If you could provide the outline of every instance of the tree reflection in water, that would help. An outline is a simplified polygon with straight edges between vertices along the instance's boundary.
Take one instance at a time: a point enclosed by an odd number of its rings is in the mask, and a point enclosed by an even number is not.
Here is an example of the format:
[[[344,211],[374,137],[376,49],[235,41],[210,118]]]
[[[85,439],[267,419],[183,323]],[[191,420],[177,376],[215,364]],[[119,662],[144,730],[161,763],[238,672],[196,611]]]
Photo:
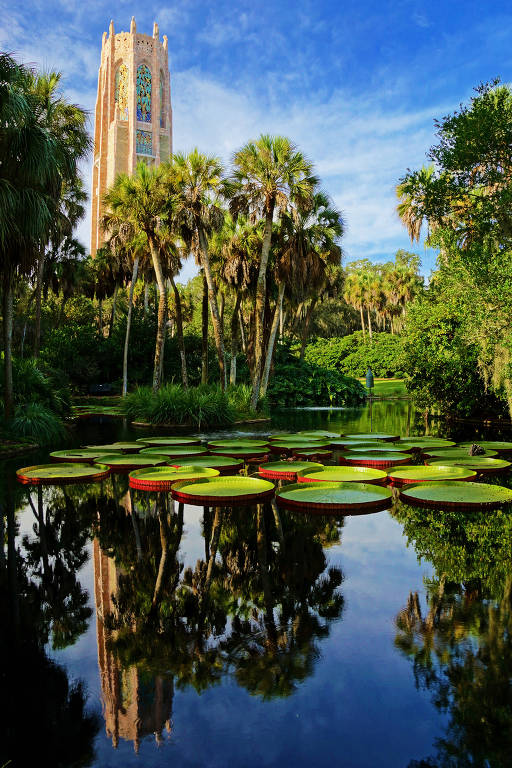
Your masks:
[[[417,593],[410,593],[406,606],[396,617],[396,647],[411,660],[417,686],[431,692],[434,705],[449,716],[445,736],[436,741],[436,755],[423,760],[410,762],[410,768],[434,766],[438,768],[503,768],[510,766],[512,753],[512,510],[476,513],[418,511],[400,504],[395,514],[404,525],[404,532],[420,557],[428,560],[434,565],[435,577],[426,584],[427,606],[423,611]]]
[[[328,567],[323,546],[338,541],[344,520],[278,512],[269,505],[239,509],[205,508],[203,518],[204,556],[192,567],[185,567],[180,555],[185,510],[182,505],[175,506],[168,494],[122,494],[118,486],[116,498],[104,501],[95,526],[94,556],[99,656],[107,731],[115,746],[120,738],[132,740],[136,750],[142,737],[153,732],[159,742],[164,726],[170,732],[173,690],[191,686],[200,693],[229,675],[251,694],[265,699],[291,695],[301,681],[311,674],[320,653],[318,642],[329,635],[329,624],[343,614],[342,571]],[[141,694],[141,686],[153,690],[149,697]]]
[[[88,766],[94,758],[93,744],[99,725],[96,717],[85,711],[86,694],[80,681],[70,683],[65,669],[52,661],[45,653],[44,646],[51,639],[54,648],[62,648],[74,642],[85,629],[91,612],[86,606],[87,596],[78,582],[75,570],[86,562],[87,525],[83,522],[87,517],[88,500],[78,503],[59,489],[40,491],[32,501],[32,507],[36,520],[33,538],[24,540],[22,548],[16,545],[18,530],[16,512],[27,505],[26,491],[10,482],[1,487],[1,507],[2,533],[6,530],[8,537],[0,536],[0,600],[3,622],[0,638],[0,677],[2,696],[0,707],[0,765]],[[78,499],[82,493],[74,489]]]

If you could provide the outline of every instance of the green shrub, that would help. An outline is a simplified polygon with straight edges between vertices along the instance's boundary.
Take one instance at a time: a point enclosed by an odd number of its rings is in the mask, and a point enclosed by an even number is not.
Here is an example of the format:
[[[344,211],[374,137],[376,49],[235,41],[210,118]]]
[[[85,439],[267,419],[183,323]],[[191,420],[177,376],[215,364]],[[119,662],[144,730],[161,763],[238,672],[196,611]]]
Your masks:
[[[401,337],[386,333],[374,333],[372,344],[366,336],[364,340],[363,333],[359,331],[344,337],[327,339],[319,339],[308,344],[305,351],[305,360],[310,363],[331,370],[340,372],[352,377],[361,377],[365,375],[369,366],[372,370],[375,376],[387,378],[395,377],[399,378],[403,376],[403,343]]]
[[[33,439],[38,445],[49,445],[63,439],[66,431],[63,422],[56,414],[40,403],[36,402],[32,402],[27,404],[17,406],[15,410],[15,414],[13,419],[9,426],[9,436],[16,438],[28,438]]]

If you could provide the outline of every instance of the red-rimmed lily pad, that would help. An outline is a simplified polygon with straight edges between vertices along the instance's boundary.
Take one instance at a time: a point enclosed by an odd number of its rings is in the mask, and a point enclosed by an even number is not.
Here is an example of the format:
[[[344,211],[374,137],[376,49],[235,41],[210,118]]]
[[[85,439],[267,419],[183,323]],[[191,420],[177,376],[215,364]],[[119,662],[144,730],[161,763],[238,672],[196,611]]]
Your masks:
[[[202,441],[198,438],[174,436],[150,436],[150,437],[137,438],[137,443],[142,443],[147,445],[162,446],[200,445]]]
[[[322,514],[340,512],[346,514],[360,514],[366,512],[380,511],[390,507],[392,502],[392,493],[390,489],[378,485],[352,482],[342,482],[338,483],[330,482],[317,483],[299,483],[286,486],[276,492],[276,499],[278,506],[293,509],[318,513]]]
[[[487,450],[496,450],[499,454],[508,455],[512,454],[512,442],[500,441],[485,441],[475,440],[474,443],[462,443],[460,447],[467,447],[468,449],[475,443],[481,447]]]
[[[512,490],[496,485],[482,483],[462,482],[445,482],[441,481],[421,484],[400,491],[401,498],[405,503],[417,506],[446,509],[454,508],[464,510],[485,509],[489,510],[512,504]]]
[[[245,505],[255,501],[259,502],[273,497],[276,490],[272,482],[258,478],[252,477],[235,476],[237,477],[219,477],[191,482],[184,480],[177,483],[173,486],[172,493],[174,498],[181,502],[197,505],[234,506]]]
[[[292,450],[292,455],[298,459],[303,459],[309,461],[317,461],[322,462],[327,460],[332,457],[332,451],[324,449],[306,449],[308,450],[300,449]]]
[[[51,464],[37,465],[25,467],[16,471],[17,480],[23,484],[40,485],[59,485],[77,483],[82,483],[98,481],[107,478],[110,472],[109,467],[103,464],[69,463],[55,462]]]
[[[443,463],[442,464],[446,466],[455,466],[462,467],[473,470],[478,474],[483,474],[487,475],[503,473],[509,471],[512,466],[511,462],[501,459],[483,456],[466,456],[465,458],[445,459],[434,458],[427,461],[426,464],[430,466]]]
[[[364,446],[349,446],[346,450],[352,453],[369,453],[379,455],[383,453],[398,452],[406,452],[401,450],[398,443],[386,443],[382,443],[377,445],[373,445],[367,444]]]
[[[393,451],[387,453],[383,452],[370,452],[366,453],[360,452],[347,451],[342,453],[339,460],[341,465],[358,466],[365,466],[383,470],[395,465],[406,464],[410,462],[411,458],[409,454]]]
[[[353,482],[377,484],[384,484],[387,479],[387,472],[369,467],[353,466],[331,466],[333,467],[311,468],[307,468],[298,473],[297,479],[299,483],[320,482]]]
[[[323,448],[329,449],[329,442],[323,441],[317,441],[309,439],[304,439],[300,441],[272,441],[270,444],[270,452],[278,454],[289,454],[299,449],[305,450],[306,449],[313,450]]]
[[[426,450],[429,448],[437,448],[441,449],[455,446],[456,442],[443,438],[424,436],[415,436],[409,437],[409,436],[397,442],[398,446],[403,442],[418,450]]]
[[[268,448],[263,447],[258,449],[242,449],[244,448],[237,449],[221,448],[211,449],[212,455],[217,455],[242,459],[245,461],[249,461],[257,459],[262,459],[268,454]]]
[[[86,463],[90,464],[95,463],[96,460],[105,453],[109,453],[107,451],[103,452],[99,450],[95,451],[94,450],[85,448],[86,449],[72,449],[50,452],[50,459],[55,462],[80,463]]]
[[[130,472],[129,479],[129,484],[131,488],[139,490],[161,492],[170,491],[175,483],[182,480],[192,481],[205,478],[218,477],[220,472],[217,469],[188,465],[178,468],[172,467],[164,467],[160,466],[140,469]]]
[[[452,465],[437,464],[432,466],[418,465],[404,465],[396,467],[391,467],[387,471],[392,483],[398,486],[427,482],[444,481],[468,481],[473,480],[476,476],[476,472],[465,468]]]
[[[381,440],[358,440],[343,438],[330,441],[330,447],[336,450],[351,450],[357,447],[360,448],[366,448],[385,447],[390,444]]]
[[[213,440],[208,443],[209,448],[245,449],[262,449],[268,447],[268,441],[247,439],[247,440],[240,439],[240,440],[231,439],[231,440],[226,439],[226,440],[220,439],[222,440]]]
[[[386,442],[391,441],[396,441],[400,439],[400,436],[386,433],[353,433],[349,434],[346,434],[345,437],[354,439],[359,440],[382,440]]]
[[[263,477],[277,479],[296,480],[298,472],[307,468],[315,469],[322,469],[323,465],[318,463],[307,461],[279,461],[275,462],[269,462],[259,467],[259,474]]]
[[[204,456],[208,454],[208,449],[202,446],[156,446],[152,447],[144,448],[140,451],[140,455],[152,455],[157,454],[166,456],[169,458],[194,457]]]
[[[318,430],[305,430],[297,433],[298,437],[316,438],[324,440],[332,438],[337,439],[341,437],[340,433],[336,433],[328,431]]]
[[[452,447],[454,448],[438,449],[427,449],[422,451],[424,457],[439,459],[445,459],[471,458],[469,454],[469,447]],[[483,454],[479,454],[479,456],[488,457],[494,457],[498,455],[497,451],[493,450],[486,450]]]
[[[101,457],[101,462],[110,467],[113,472],[123,472],[140,468],[165,465],[168,461],[168,457],[156,454],[150,455],[146,455],[136,454],[132,455],[126,454],[106,454]]]
[[[101,453],[125,453],[129,454],[136,453],[141,450],[141,445],[136,442],[119,441],[110,444],[100,445],[90,445],[86,448],[92,451],[98,451]]]
[[[243,461],[224,456],[214,455],[209,455],[207,456],[201,456],[193,459],[193,465],[212,468],[219,470],[220,475],[224,475],[237,473],[245,466]],[[190,461],[183,459],[180,460],[174,459],[169,462],[173,467],[178,467],[190,464]]]
[[[297,433],[292,434],[274,435],[269,438],[271,443],[278,442],[284,442],[297,444],[306,443],[312,443],[314,444],[325,443],[329,444],[329,439],[318,436],[301,435]]]

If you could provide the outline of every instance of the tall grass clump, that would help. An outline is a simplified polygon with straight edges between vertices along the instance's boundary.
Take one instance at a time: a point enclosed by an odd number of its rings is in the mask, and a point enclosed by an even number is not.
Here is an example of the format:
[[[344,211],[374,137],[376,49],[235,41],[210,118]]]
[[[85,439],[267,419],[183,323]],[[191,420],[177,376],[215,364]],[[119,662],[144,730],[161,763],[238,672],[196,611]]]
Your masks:
[[[9,426],[9,435],[15,438],[28,438],[35,441],[38,445],[49,445],[61,440],[64,438],[66,431],[63,423],[59,417],[45,406],[37,402],[32,402],[27,404],[17,406],[15,410],[15,414]]]
[[[205,385],[185,390],[181,385],[173,384],[166,384],[155,394],[150,387],[139,387],[125,398],[121,405],[122,409],[127,417],[134,421],[142,421],[154,424],[169,424],[209,428],[232,424],[237,418],[237,410],[230,401],[228,394],[215,386]]]

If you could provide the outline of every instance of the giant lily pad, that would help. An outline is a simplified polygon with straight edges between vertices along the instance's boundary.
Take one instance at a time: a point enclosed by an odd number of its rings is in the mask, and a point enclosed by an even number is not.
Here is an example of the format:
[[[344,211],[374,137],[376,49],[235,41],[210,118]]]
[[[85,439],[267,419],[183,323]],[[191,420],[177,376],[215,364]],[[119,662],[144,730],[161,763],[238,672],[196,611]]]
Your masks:
[[[336,512],[350,513],[354,514],[373,511],[377,511],[389,508],[392,502],[392,491],[379,485],[350,482],[315,482],[311,483],[299,483],[286,486],[276,492],[277,506],[321,513]]]
[[[208,453],[208,449],[201,446],[162,446],[156,447],[152,447],[144,448],[140,451],[140,455],[152,455],[157,454],[166,456],[169,458],[177,458],[190,456],[191,457],[206,455]]]
[[[440,464],[430,466],[418,465],[406,465],[389,468],[387,472],[393,484],[398,486],[402,485],[436,481],[468,481],[476,478],[476,472],[462,467]]]
[[[157,466],[163,465],[168,462],[168,457],[156,454],[150,455],[134,454],[136,455],[120,454],[106,454],[101,457],[101,461],[114,471],[119,472],[134,470],[138,468]]]
[[[440,459],[448,458],[446,459],[470,458],[468,447],[452,447],[454,448],[438,449],[427,449],[423,450],[424,457]],[[493,457],[498,455],[496,451],[487,450],[479,456],[488,457]]]
[[[361,452],[347,451],[340,454],[340,464],[345,464],[351,466],[365,466],[383,470],[389,467],[402,464],[408,464],[412,458],[408,454],[395,451],[391,451],[387,453],[383,452],[371,452],[365,453]]]
[[[321,448],[329,448],[329,442],[312,440],[306,438],[301,440],[285,441],[272,441],[270,445],[270,451],[273,453],[283,454],[295,452],[298,449],[308,449],[313,450]]]
[[[213,440],[208,443],[208,448],[247,449],[259,449],[264,448],[268,445],[268,441],[254,440],[250,439],[244,440],[242,439],[238,440],[230,439],[232,440],[225,439],[227,440]]]
[[[441,464],[445,466],[455,466],[462,467],[473,470],[479,474],[499,474],[508,471],[512,466],[511,462],[501,459],[483,456],[467,456],[464,458],[442,459],[436,458],[427,460],[426,464],[432,466],[432,465]]]
[[[495,509],[512,503],[512,490],[500,486],[481,483],[465,482],[447,482],[440,481],[416,485],[399,492],[404,502],[416,506],[447,509],[453,508],[470,510],[475,509]]]
[[[175,483],[181,480],[193,481],[199,479],[219,476],[219,471],[215,469],[190,465],[178,468],[170,467],[156,467],[139,469],[129,473],[129,484],[131,488],[139,490],[164,492],[169,491]]]
[[[270,436],[269,440],[273,443],[276,442],[284,442],[298,444],[305,442],[309,443],[313,442],[314,444],[326,442],[326,438],[319,436],[314,436],[302,435],[295,433],[291,434],[284,434],[280,435],[278,434]]]
[[[108,477],[110,471],[108,466],[102,464],[68,463],[56,462],[51,464],[37,465],[22,468],[16,471],[17,480],[23,484],[42,485],[81,483],[101,480]]]
[[[137,442],[125,442],[120,441],[109,444],[101,445],[91,445],[86,447],[92,451],[98,451],[101,453],[125,453],[129,454],[136,453],[141,449],[141,445]]]
[[[383,433],[379,433],[354,433],[344,435],[348,438],[351,438],[361,440],[382,440],[387,442],[390,441],[396,441],[400,439],[400,436],[391,434]]]
[[[306,461],[278,461],[276,462],[269,462],[259,467],[259,474],[263,477],[278,479],[296,480],[297,476],[297,473],[306,468],[317,469],[322,469],[323,465],[318,463]]]
[[[494,450],[501,454],[512,454],[512,442],[500,441],[485,441],[475,440],[474,443],[477,443],[481,447],[487,450]],[[469,449],[473,443],[462,443],[460,447],[466,447]]]
[[[351,450],[356,447],[363,448],[386,447],[390,444],[382,440],[367,440],[351,439],[342,437],[342,438],[330,441],[330,447],[336,450]]]
[[[302,469],[298,474],[297,479],[299,483],[314,482],[351,482],[384,484],[387,478],[387,472],[369,467],[353,466],[334,466],[332,467],[323,467],[319,469],[315,467]]]
[[[323,440],[331,438],[337,439],[340,438],[340,433],[336,433],[327,431],[319,430],[305,430],[297,433],[298,438],[299,437],[314,438]]]
[[[107,451],[103,452],[99,450],[95,451],[94,450],[85,448],[86,449],[73,449],[50,452],[50,458],[55,462],[82,463],[87,463],[92,464],[104,453],[108,453]]]
[[[200,445],[202,441],[198,438],[174,436],[150,436],[150,437],[137,438],[137,443],[143,443],[147,445],[162,446]]]
[[[349,446],[346,450],[351,453],[365,453],[378,455],[384,452],[386,453],[395,452],[407,452],[401,450],[398,443],[383,443],[376,445],[367,444],[364,446]]]
[[[409,437],[404,438],[404,443],[411,445],[418,450],[426,450],[429,448],[447,448],[455,446],[455,442],[442,438],[426,436],[417,436]],[[399,446],[403,441],[398,441]]]
[[[227,506],[245,505],[254,501],[262,501],[270,498],[274,495],[275,489],[273,483],[259,478],[238,476],[236,477],[222,477],[200,480],[192,482],[185,480],[179,482],[174,485],[172,491],[173,497],[178,501],[202,506],[206,505]]]
[[[222,448],[211,449],[211,454],[243,459],[246,461],[250,461],[251,459],[262,458],[268,453],[268,447],[262,447],[260,448],[247,449],[241,448],[238,449]]]
[[[327,460],[332,457],[332,451],[323,449],[309,449],[305,450],[301,449],[293,449],[292,453],[294,457],[308,461],[314,461],[316,460],[322,462]]]
[[[192,464],[196,467],[206,467],[218,469],[221,475],[231,474],[239,472],[244,467],[244,462],[229,457],[216,455],[193,457]],[[187,465],[192,462],[188,459],[182,458],[181,460],[175,459],[168,460],[170,464],[175,467],[179,467]]]

